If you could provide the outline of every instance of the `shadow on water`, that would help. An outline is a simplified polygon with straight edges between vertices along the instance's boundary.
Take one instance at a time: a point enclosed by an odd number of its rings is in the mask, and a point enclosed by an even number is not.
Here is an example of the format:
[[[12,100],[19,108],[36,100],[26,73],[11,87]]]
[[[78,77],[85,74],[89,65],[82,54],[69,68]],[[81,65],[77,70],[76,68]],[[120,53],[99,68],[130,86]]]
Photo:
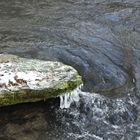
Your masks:
[[[99,95],[86,93],[81,94],[79,102],[73,102],[69,108],[60,109],[60,99],[58,98],[48,100],[35,103],[29,103],[0,108],[0,140],[110,140],[140,140],[140,108],[138,96],[135,96],[139,90],[140,84],[140,44],[140,2],[137,0],[79,0],[26,0],[22,1],[18,0],[0,0],[0,53],[16,54],[22,57],[34,58],[46,60],[59,61],[72,66],[82,75],[85,90],[88,91],[107,92],[113,94],[122,94],[127,92],[126,96],[113,99]],[[130,89],[138,89],[132,92]]]
[[[2,0],[0,2],[0,43],[0,53],[7,53],[19,55],[19,56],[46,60],[59,61],[72,66],[77,70],[82,77],[85,91],[96,92],[114,93],[114,94],[127,92],[131,87],[139,86],[139,66],[137,61],[140,57],[135,49],[139,50],[139,2],[135,0],[133,3],[128,0],[122,2],[114,0],[115,1],[102,1],[104,0],[96,1],[90,0],[86,1],[76,0],[77,1],[69,0],[58,0],[60,1],[52,0],[27,0],[22,2],[19,0],[6,1]],[[137,77],[134,73],[138,73]],[[133,83],[134,81],[138,83]]]
[[[140,110],[138,100],[136,97],[131,97],[116,99],[110,99],[94,93],[95,94],[80,92],[78,91],[73,97],[78,98],[75,102],[72,98],[72,93],[69,97],[68,95],[62,95],[65,97],[65,101],[63,101],[63,108],[61,108],[60,103],[62,98],[56,98],[38,102],[34,103],[29,103],[21,104],[5,107],[0,108],[1,113],[0,116],[0,126],[1,124],[0,133],[0,139],[2,140],[6,139],[7,140],[64,140],[106,140],[110,139],[114,140],[123,139],[138,139],[140,136]],[[66,105],[69,103],[71,99],[70,107]]]
[[[1,128],[0,129],[0,140],[4,139],[9,140],[25,140],[23,139],[30,140],[39,140],[41,135],[50,129],[54,129],[51,127],[54,127],[54,122],[55,124],[56,120],[55,110],[59,108],[59,98],[54,98],[56,99],[50,99],[46,101],[42,101],[35,103],[28,103],[16,105],[5,107],[1,107],[0,110],[0,124]]]

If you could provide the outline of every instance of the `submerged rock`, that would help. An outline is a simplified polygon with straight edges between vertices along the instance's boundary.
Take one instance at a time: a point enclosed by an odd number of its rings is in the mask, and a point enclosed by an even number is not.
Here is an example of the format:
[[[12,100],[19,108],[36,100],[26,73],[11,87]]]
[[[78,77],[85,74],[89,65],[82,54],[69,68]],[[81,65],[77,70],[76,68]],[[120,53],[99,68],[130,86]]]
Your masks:
[[[35,60],[22,58],[12,55],[0,55],[0,106],[5,105],[9,105],[19,103],[28,102],[32,102],[40,100],[43,100],[51,97],[55,97],[63,93],[70,91],[75,88],[79,85],[81,84],[81,79],[76,70],[69,66],[63,64],[59,62],[45,61]]]
[[[60,61],[75,68],[82,77],[83,84],[83,88],[85,91],[115,95],[118,94],[123,94],[130,91],[135,88],[136,90],[140,89],[140,41],[140,4],[138,0],[133,0],[133,2],[129,0],[105,0],[107,1],[99,0],[58,0],[60,1],[53,0],[39,0],[22,2],[19,0],[6,1],[0,0],[0,7],[1,11],[0,16],[0,53],[5,53],[18,55],[19,57],[32,58],[46,60]]]

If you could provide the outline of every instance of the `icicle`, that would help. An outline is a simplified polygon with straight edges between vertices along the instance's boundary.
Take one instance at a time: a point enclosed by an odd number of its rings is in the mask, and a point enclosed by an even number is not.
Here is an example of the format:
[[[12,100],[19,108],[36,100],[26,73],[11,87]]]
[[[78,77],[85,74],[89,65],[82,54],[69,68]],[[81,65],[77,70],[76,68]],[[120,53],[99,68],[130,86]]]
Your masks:
[[[61,109],[65,108],[69,108],[71,103],[71,93],[66,93],[68,94],[65,94],[61,96],[60,97],[60,107]]]
[[[70,93],[66,93],[66,94],[60,96],[60,107],[61,109],[68,108],[69,108],[72,102],[78,102],[79,101],[79,97],[80,91],[78,87],[77,89],[76,89]]]

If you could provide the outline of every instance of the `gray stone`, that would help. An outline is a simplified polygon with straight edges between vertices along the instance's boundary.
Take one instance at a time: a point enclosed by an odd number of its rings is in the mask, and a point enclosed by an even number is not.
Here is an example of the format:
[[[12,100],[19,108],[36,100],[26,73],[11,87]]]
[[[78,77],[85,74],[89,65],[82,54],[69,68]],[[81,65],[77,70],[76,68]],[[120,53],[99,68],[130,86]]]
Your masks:
[[[82,83],[81,78],[78,74],[76,70],[69,66],[63,64],[59,62],[45,61],[38,60],[34,59],[28,59],[22,58],[12,55],[0,55],[0,106],[20,103],[27,102],[32,102],[40,100],[44,100],[48,98],[55,97],[64,93],[69,92],[78,86]]]

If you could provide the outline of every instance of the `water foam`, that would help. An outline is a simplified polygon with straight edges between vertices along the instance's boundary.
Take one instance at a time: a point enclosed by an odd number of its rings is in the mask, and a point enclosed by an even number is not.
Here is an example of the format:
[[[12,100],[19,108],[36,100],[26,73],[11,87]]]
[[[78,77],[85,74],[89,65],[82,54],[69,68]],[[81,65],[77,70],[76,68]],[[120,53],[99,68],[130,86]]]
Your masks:
[[[63,95],[60,96],[60,107],[61,109],[68,108],[69,108],[72,102],[78,102],[80,98],[79,96],[81,92],[80,88],[82,87],[79,87],[77,88],[73,91],[69,93],[67,93]]]

